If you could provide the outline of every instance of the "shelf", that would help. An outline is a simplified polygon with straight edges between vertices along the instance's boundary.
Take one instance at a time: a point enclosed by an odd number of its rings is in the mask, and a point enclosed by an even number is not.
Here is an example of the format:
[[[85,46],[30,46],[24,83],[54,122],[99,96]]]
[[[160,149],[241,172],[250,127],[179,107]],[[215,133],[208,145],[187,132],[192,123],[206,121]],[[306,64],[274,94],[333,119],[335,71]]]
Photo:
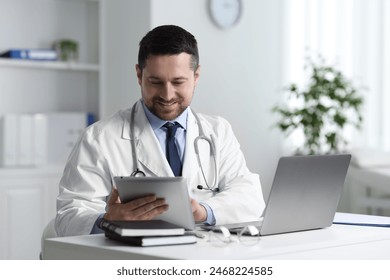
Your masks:
[[[83,2],[101,2],[101,0],[60,0],[63,1],[68,1]]]
[[[29,177],[40,176],[55,175],[62,174],[63,170],[63,164],[56,164],[52,165],[37,166],[15,167],[6,167],[0,166],[0,178],[4,180],[7,179],[21,178],[27,176]]]
[[[93,72],[99,72],[100,68],[98,64],[79,63],[75,62],[70,62],[48,61],[34,61],[28,60],[8,59],[0,58],[0,67],[10,67],[25,68],[29,68],[53,70],[66,70],[70,71]]]

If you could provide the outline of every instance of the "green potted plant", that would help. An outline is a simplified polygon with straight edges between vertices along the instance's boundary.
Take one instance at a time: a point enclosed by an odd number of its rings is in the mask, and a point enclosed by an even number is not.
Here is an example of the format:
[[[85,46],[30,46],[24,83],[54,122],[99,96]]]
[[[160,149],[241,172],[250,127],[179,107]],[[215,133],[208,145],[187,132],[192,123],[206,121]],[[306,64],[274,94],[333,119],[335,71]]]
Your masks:
[[[78,60],[78,42],[74,40],[68,39],[63,39],[55,41],[53,45],[55,50],[56,50],[58,55],[58,59],[61,61],[70,61],[74,62]]]
[[[363,99],[358,94],[356,89],[351,82],[339,71],[332,66],[328,66],[323,63],[317,64],[309,60],[308,67],[310,74],[310,80],[306,89],[302,90],[294,83],[290,84],[286,89],[288,96],[288,100],[287,104],[280,104],[273,107],[272,111],[278,114],[280,118],[276,125],[285,135],[290,135],[292,132],[299,131],[303,132],[304,141],[302,147],[297,147],[296,154],[312,154],[335,153],[343,152],[348,143],[343,135],[344,129],[348,126],[353,126],[360,129],[362,118],[361,110],[363,103]]]

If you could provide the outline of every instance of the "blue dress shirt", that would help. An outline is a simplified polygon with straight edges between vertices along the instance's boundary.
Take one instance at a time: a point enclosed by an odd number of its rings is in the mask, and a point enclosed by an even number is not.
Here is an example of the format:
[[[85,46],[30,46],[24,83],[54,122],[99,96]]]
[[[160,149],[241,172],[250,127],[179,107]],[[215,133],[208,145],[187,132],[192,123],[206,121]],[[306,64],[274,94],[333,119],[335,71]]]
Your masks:
[[[166,134],[167,128],[163,126],[168,122],[160,119],[156,116],[145,106],[143,102],[142,103],[143,107],[147,118],[159,142],[164,155],[166,154]],[[183,162],[184,153],[186,138],[187,122],[188,112],[189,108],[187,107],[185,111],[179,116],[175,120],[169,121],[173,123],[177,122],[182,126],[177,129],[175,136],[176,140],[176,144],[181,161]]]

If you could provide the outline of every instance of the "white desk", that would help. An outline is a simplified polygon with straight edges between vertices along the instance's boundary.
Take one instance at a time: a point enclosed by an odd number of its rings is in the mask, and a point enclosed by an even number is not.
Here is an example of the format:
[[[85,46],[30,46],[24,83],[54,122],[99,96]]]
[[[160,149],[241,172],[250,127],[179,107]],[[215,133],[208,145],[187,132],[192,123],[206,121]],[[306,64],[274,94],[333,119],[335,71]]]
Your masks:
[[[126,246],[118,242],[107,239],[102,234],[94,235],[54,238],[45,241],[44,259],[138,259],[186,259],[190,260],[203,259],[317,259],[385,259],[390,260],[390,228],[334,225],[329,228],[317,230],[269,236],[261,237],[260,242],[253,246],[247,246],[236,243],[232,243],[224,247],[217,247],[200,238],[197,244],[185,245],[151,247],[147,248]]]

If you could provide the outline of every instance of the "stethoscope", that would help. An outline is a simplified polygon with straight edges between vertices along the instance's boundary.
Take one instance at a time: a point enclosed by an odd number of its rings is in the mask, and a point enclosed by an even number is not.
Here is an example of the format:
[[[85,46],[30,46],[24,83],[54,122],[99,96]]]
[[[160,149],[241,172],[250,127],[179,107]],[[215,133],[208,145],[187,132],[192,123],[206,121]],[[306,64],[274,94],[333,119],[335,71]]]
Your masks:
[[[215,142],[213,134],[208,137],[205,134],[199,118],[197,114],[192,110],[192,112],[196,119],[198,127],[199,132],[199,136],[195,138],[194,143],[195,154],[196,154],[198,164],[200,168],[206,187],[199,185],[196,187],[200,190],[208,190],[214,193],[220,192],[217,181],[219,176],[218,171],[216,159]],[[201,161],[199,153],[199,146],[198,142],[202,140],[206,141],[210,148],[210,155],[213,159],[214,165],[214,177],[212,187],[208,184]],[[139,169],[138,158],[136,147],[136,142],[134,130],[135,110],[137,102],[135,103],[131,109],[130,124],[130,134],[132,149],[132,156],[135,169],[130,176],[136,177],[147,176],[143,171]]]

